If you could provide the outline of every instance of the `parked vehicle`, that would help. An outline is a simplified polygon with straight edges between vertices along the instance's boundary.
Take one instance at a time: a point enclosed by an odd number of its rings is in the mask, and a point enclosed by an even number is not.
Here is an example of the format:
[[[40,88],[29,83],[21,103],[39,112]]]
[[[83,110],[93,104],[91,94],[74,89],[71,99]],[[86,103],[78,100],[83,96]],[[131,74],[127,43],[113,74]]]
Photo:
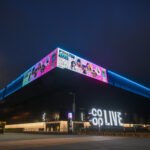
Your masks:
[[[3,134],[5,129],[6,122],[2,121],[0,121],[0,134]]]

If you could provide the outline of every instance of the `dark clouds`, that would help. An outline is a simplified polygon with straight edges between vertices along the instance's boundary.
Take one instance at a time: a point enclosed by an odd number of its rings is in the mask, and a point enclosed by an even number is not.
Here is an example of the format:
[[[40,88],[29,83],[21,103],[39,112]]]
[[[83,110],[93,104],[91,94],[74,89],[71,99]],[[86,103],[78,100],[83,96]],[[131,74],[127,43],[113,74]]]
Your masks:
[[[88,0],[77,1],[71,0],[29,0],[15,0],[11,1],[5,0],[1,0],[0,3],[0,75],[0,89],[22,73],[58,46],[70,51],[80,56],[88,59],[104,67],[122,74],[132,79],[150,87],[150,81],[149,77],[150,73],[150,63],[149,59],[150,53],[150,44],[149,40],[150,32],[150,6],[149,1],[110,1]]]

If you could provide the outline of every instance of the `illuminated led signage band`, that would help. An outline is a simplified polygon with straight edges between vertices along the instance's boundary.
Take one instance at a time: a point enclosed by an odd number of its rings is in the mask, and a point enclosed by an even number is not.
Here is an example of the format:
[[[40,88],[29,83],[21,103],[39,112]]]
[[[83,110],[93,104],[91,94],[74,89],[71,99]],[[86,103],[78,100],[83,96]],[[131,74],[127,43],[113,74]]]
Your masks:
[[[49,71],[55,68],[57,63],[57,49],[55,50],[49,54],[47,56],[37,63],[24,73],[23,84],[22,86],[24,86],[29,83],[43,75]]]
[[[58,48],[57,65],[57,67],[61,68],[65,68],[70,70],[87,76],[104,82],[107,83],[108,83],[107,74],[106,69],[99,66],[93,63],[91,63],[91,62],[79,57],[73,54],[63,50],[59,48]]]
[[[112,111],[108,111],[99,109],[93,108],[90,113],[89,112],[91,118],[90,119],[90,123],[94,126],[99,126],[97,127],[106,126],[121,126],[123,125],[122,122],[121,112]]]
[[[120,75],[95,64],[89,61],[75,55],[60,48],[57,48],[40,61],[30,68],[24,73],[18,77],[18,78],[2,89],[0,91],[0,100],[2,100],[11,94],[12,94],[20,89],[26,85],[37,79],[53,69],[57,67],[60,68],[67,69],[81,74],[100,81],[111,84],[112,85],[118,87],[145,97],[150,99],[150,88],[148,88],[131,80]]]
[[[103,68],[88,61],[70,53],[59,48],[57,48],[40,61],[33,66],[24,73],[23,82],[22,86],[24,86],[36,79],[43,75],[49,71],[56,67],[63,68],[65,68],[79,73],[104,82],[108,83],[106,69]]]

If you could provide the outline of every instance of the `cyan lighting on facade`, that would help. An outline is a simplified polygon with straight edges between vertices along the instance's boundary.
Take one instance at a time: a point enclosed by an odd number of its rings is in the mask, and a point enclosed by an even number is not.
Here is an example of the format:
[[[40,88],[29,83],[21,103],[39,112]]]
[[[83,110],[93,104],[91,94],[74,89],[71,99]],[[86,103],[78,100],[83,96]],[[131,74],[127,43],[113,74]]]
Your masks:
[[[131,80],[116,73],[109,70],[107,70],[108,79],[108,83],[112,85],[126,90],[134,93],[145,97],[150,98],[150,88],[148,88],[138,83]]]

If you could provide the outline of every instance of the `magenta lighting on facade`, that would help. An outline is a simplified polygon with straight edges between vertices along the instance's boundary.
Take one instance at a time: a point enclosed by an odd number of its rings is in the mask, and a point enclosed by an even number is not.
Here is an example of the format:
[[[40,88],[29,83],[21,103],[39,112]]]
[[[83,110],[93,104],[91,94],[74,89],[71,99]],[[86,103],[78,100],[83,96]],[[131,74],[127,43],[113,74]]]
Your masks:
[[[103,82],[108,83],[107,74],[107,73],[106,69],[91,62],[84,59],[73,54],[62,49],[58,48],[57,63],[57,67],[70,70],[81,74],[95,79]]]
[[[29,69],[24,73],[23,82],[22,81],[22,86],[24,86],[40,77],[50,71],[56,67],[57,61],[57,55],[58,51],[56,48],[54,51],[49,54],[44,58]]]
[[[31,82],[40,77],[46,73],[57,67],[70,70],[81,74],[104,82],[106,83],[108,82],[107,78],[107,74],[106,69],[103,68],[75,55],[68,52],[62,49],[58,48],[57,48],[40,61],[37,63],[24,73],[23,81],[22,86],[24,86]]]

